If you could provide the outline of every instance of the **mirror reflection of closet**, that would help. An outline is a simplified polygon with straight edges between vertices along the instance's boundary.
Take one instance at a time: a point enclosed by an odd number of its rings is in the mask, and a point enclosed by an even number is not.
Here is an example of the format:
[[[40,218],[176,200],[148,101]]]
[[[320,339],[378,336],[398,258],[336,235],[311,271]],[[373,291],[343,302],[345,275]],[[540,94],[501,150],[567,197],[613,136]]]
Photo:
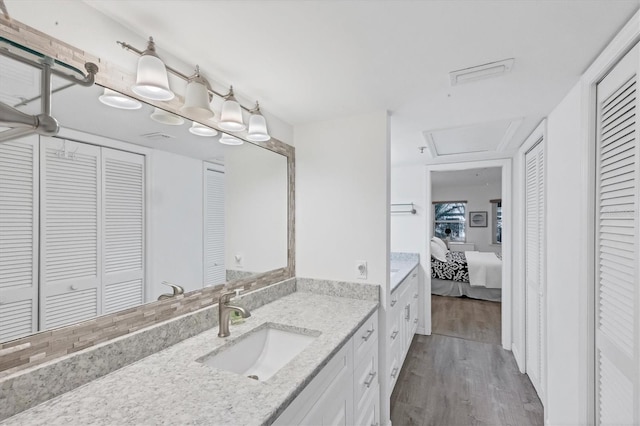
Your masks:
[[[163,112],[141,102],[136,109],[113,109],[98,100],[105,90],[100,86],[80,87],[53,75],[52,116],[59,121],[61,132],[53,137],[30,134],[0,144],[0,343],[36,332],[70,324],[156,300],[163,293],[172,292],[160,282],[166,281],[182,286],[185,292],[287,267],[287,217],[288,184],[287,157],[249,143],[236,146],[222,145],[218,136],[204,137],[190,133],[191,121],[169,115],[175,125],[162,124],[150,118]],[[0,54],[0,101],[30,115],[41,113],[40,70]],[[3,42],[0,48],[42,60],[42,56]],[[211,169],[223,179],[211,179]],[[9,129],[0,127],[0,136]]]

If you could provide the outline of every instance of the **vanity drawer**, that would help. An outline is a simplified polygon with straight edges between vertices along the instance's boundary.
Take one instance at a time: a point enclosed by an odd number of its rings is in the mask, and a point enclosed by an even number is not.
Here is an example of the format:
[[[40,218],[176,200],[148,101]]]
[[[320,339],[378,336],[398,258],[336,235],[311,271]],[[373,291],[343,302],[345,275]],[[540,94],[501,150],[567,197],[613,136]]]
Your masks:
[[[370,348],[374,347],[377,353],[378,327],[378,314],[377,311],[369,317],[353,336],[354,342],[354,359],[356,363],[360,362],[370,349]]]
[[[365,358],[354,364],[355,368],[354,375],[354,401],[356,410],[356,414],[360,412],[369,396],[375,392],[378,387],[379,378],[378,357],[377,344],[376,347],[369,351]]]
[[[355,425],[368,426],[380,426],[379,415],[379,399],[378,397],[379,393],[378,389],[378,385],[376,383],[376,388],[368,395],[361,408],[356,411]]]

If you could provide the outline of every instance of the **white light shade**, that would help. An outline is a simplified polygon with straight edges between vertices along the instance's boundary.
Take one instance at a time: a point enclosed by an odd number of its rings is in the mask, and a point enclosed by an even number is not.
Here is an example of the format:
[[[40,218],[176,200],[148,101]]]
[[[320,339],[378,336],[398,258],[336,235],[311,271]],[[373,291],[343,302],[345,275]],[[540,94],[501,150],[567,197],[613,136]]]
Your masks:
[[[170,113],[159,108],[155,108],[153,113],[151,114],[150,118],[155,121],[162,124],[169,125],[173,125],[175,126],[184,124],[184,119],[177,115]]]
[[[107,88],[104,88],[103,94],[99,97],[99,101],[104,104],[108,106],[120,109],[131,110],[136,110],[141,108],[142,104],[137,100],[129,97]]]
[[[266,121],[264,117],[258,112],[252,113],[249,120],[249,124],[247,138],[249,141],[256,142],[264,142],[270,140],[271,138],[267,130]]]
[[[226,145],[241,145],[245,142],[240,139],[230,135],[224,134],[220,137],[219,142]]]
[[[180,110],[186,114],[194,115],[196,117],[205,120],[213,117],[214,113],[211,109],[209,103],[209,94],[205,85],[200,81],[196,80],[192,80],[187,84],[185,98],[185,103]]]
[[[233,95],[232,87],[229,94],[222,105],[220,119],[218,123],[219,127],[228,131],[236,132],[244,130],[246,127],[243,121],[242,112],[240,104],[238,103]]]
[[[191,127],[189,128],[189,132],[197,136],[210,137],[216,136],[218,133],[216,130],[196,122],[193,122]]]
[[[144,54],[138,59],[137,77],[136,84],[132,86],[132,91],[138,95],[148,99],[160,101],[167,101],[174,98],[174,93],[170,90],[168,80],[167,71],[165,66],[161,59],[151,54]]]

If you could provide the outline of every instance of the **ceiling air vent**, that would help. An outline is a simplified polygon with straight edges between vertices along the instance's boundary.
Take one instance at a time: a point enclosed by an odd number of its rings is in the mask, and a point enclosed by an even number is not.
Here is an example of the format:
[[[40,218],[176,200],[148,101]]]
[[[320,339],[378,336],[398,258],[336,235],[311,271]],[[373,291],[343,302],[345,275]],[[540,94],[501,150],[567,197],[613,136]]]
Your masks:
[[[174,136],[160,132],[152,132],[154,133],[149,133],[140,135],[140,137],[151,140],[160,140],[175,139],[175,136]]]
[[[450,72],[450,78],[452,87],[456,85],[488,78],[501,76],[511,71],[515,60],[511,58],[500,61],[494,62],[463,69]]]

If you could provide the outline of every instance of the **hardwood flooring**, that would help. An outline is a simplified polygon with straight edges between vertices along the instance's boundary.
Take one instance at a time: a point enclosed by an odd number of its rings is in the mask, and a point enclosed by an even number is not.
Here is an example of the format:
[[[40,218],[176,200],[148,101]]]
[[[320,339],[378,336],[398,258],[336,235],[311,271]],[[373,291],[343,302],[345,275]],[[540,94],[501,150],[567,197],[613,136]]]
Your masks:
[[[494,319],[489,320],[485,311],[491,307],[470,299],[458,299],[458,306],[452,307],[456,302],[444,300],[436,301],[440,306],[461,314],[465,325],[457,325],[442,316],[438,330],[448,335],[434,334],[430,336],[415,335],[391,398],[391,418],[393,426],[415,425],[438,426],[493,425],[543,425],[543,409],[535,391],[527,376],[520,373],[511,353],[501,348],[499,335],[500,323],[496,327]],[[476,320],[484,323],[474,331],[472,324]],[[489,323],[497,328],[497,344],[495,331],[489,332]],[[463,315],[458,311],[462,307],[472,313]],[[450,337],[455,334],[462,337]],[[475,340],[493,340],[488,342]]]
[[[487,343],[501,344],[501,303],[467,298],[449,297],[432,295],[432,333]]]

